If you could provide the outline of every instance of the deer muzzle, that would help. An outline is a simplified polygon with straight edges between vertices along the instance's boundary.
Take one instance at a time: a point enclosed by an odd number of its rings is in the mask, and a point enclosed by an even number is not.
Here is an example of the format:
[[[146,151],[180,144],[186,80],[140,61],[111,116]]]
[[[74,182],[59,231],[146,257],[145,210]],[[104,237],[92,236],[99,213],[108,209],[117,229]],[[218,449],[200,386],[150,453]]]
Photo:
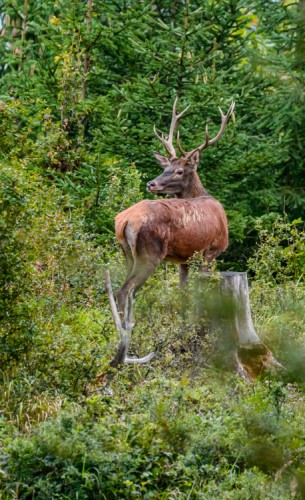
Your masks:
[[[147,191],[152,192],[150,193],[155,193],[159,191],[157,183],[154,181],[149,181],[147,184]]]

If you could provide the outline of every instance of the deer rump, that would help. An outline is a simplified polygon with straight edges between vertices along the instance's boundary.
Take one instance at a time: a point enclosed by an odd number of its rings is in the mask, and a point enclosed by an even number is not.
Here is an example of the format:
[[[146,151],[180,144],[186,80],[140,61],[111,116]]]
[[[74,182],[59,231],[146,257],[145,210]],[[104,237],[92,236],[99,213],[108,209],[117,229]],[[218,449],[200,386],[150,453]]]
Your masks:
[[[144,263],[148,263],[154,267],[164,259],[175,263],[185,263],[196,252],[202,252],[205,258],[209,261],[215,258],[227,248],[228,242],[227,218],[221,203],[208,194],[197,198],[189,199],[143,200],[117,215],[115,222],[116,235],[126,257],[129,270],[129,272],[139,259]]]

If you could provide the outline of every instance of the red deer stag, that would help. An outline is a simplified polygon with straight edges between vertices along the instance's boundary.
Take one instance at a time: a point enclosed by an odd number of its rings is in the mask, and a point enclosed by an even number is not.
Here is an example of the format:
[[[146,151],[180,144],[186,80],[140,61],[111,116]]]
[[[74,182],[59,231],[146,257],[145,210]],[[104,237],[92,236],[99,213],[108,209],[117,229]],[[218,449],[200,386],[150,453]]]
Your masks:
[[[128,301],[133,295],[144,283],[160,263],[164,260],[180,264],[180,279],[182,283],[187,278],[187,261],[196,252],[202,252],[206,260],[210,261],[215,258],[228,247],[228,230],[226,214],[221,203],[210,195],[203,186],[197,173],[201,152],[218,141],[222,135],[235,106],[234,100],[225,116],[219,107],[221,115],[221,126],[219,131],[213,139],[209,139],[208,129],[206,125],[205,140],[201,145],[189,152],[185,152],[182,148],[177,133],[177,145],[182,157],[177,157],[173,144],[174,130],[178,121],[188,108],[178,114],[176,112],[177,98],[174,103],[169,135],[167,139],[163,135],[159,135],[154,126],[154,133],[164,146],[170,158],[157,153],[153,153],[164,170],[161,175],[147,184],[147,188],[151,193],[170,194],[174,198],[153,200],[144,200],[119,213],[116,217],[115,225],[116,235],[125,255],[127,263],[127,279],[118,291],[118,310],[122,319]]]

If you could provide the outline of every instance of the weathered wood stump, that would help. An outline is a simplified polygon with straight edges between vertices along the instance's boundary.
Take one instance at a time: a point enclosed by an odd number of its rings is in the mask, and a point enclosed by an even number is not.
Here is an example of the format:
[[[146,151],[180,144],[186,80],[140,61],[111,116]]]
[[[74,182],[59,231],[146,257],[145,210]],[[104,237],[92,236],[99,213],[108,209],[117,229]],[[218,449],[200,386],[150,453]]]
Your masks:
[[[223,272],[219,273],[219,280],[213,273],[205,272],[199,277],[203,287],[203,294],[201,295],[202,309],[206,309],[205,300],[205,296],[207,306],[206,313],[211,329],[220,331],[224,344],[225,359],[223,360],[224,364],[227,368],[234,369],[244,378],[249,379],[253,379],[260,375],[263,371],[272,367],[279,367],[281,366],[274,358],[270,350],[260,339],[255,330],[252,319],[250,307],[249,293],[247,276],[247,272]]]

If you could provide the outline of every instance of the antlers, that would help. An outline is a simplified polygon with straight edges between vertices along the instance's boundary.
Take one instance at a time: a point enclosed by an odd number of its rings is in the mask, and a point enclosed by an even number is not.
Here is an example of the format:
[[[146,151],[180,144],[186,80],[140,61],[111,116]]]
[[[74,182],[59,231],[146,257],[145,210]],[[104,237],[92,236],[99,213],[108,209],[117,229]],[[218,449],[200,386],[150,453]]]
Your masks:
[[[189,106],[183,111],[179,114],[177,116],[176,112],[176,108],[178,100],[178,97],[176,97],[173,107],[172,117],[169,134],[168,139],[165,139],[164,135],[162,133],[161,137],[157,132],[155,125],[154,128],[154,133],[159,140],[161,141],[164,146],[166,150],[172,158],[176,157],[176,153],[173,144],[173,136],[175,127],[178,121],[183,115],[187,110]]]
[[[183,157],[187,158],[193,154],[197,150],[200,152],[217,142],[223,134],[229,119],[234,110],[236,102],[232,101],[229,110],[225,116],[219,106],[219,110],[221,115],[221,126],[219,131],[215,137],[210,140],[208,130],[208,125],[206,125],[205,135],[205,139],[204,143],[189,152],[185,152],[180,144],[179,131],[177,133],[177,145],[180,152]],[[178,98],[176,98],[173,107],[172,117],[169,134],[167,140],[163,134],[161,136],[157,133],[155,125],[154,128],[154,133],[159,140],[161,141],[171,158],[177,157],[173,144],[174,129],[179,120],[187,110],[189,106],[185,109],[178,115],[176,113],[176,109]]]

